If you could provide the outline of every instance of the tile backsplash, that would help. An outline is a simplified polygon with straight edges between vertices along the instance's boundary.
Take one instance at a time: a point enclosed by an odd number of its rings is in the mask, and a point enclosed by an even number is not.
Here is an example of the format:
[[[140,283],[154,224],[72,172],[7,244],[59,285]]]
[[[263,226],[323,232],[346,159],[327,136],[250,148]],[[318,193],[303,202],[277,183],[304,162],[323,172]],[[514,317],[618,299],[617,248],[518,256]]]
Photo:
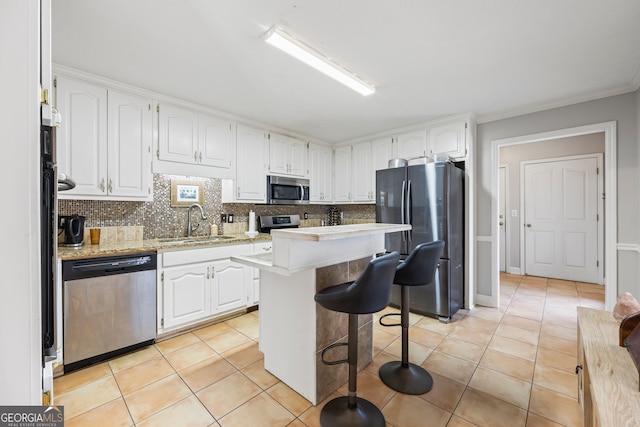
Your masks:
[[[59,215],[71,215],[78,214],[86,217],[86,227],[119,227],[144,226],[143,235],[144,239],[178,237],[186,235],[187,216],[187,207],[170,207],[171,193],[171,178],[176,176],[160,174],[154,174],[154,199],[150,202],[83,200],[58,200]],[[194,180],[202,181],[204,186],[204,200],[203,207],[208,217],[207,220],[201,220],[198,212],[194,211],[193,221],[200,224],[194,235],[209,235],[212,225],[216,225],[220,233],[240,233],[247,230],[249,210],[256,212],[256,217],[260,215],[300,214],[302,226],[311,226],[320,225],[321,221],[327,219],[327,213],[330,205],[316,205],[292,206],[237,203],[223,203],[221,198],[222,184],[221,179],[188,177]],[[337,205],[338,209],[344,213],[342,223],[375,222],[375,205]],[[221,217],[223,213],[227,215],[231,213],[234,217],[234,224],[221,223]],[[303,220],[304,213],[308,213],[308,220]]]

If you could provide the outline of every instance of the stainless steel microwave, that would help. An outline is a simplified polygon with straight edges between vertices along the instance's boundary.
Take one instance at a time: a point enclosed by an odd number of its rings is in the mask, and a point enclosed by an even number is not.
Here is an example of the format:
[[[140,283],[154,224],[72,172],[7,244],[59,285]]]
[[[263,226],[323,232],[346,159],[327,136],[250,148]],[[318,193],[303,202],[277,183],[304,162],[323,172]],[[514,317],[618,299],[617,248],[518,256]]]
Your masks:
[[[286,205],[309,204],[309,179],[286,177],[267,175],[267,204],[281,204]]]

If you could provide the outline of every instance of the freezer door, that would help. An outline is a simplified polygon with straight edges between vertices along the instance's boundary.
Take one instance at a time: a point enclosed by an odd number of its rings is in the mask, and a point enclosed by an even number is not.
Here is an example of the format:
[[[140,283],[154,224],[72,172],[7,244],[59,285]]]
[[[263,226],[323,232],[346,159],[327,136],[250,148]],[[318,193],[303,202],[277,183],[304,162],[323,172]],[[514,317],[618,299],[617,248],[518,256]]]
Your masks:
[[[451,299],[449,273],[450,275],[450,266],[449,261],[441,258],[436,274],[434,283],[424,286],[409,286],[410,298],[410,312],[441,319],[447,322],[455,312],[460,308],[459,304]],[[391,305],[399,308],[401,301],[401,287],[398,285],[393,285],[391,292]]]
[[[412,228],[410,234],[410,250],[421,243],[444,239],[445,243],[442,258],[448,258],[448,238],[447,231],[448,227],[447,220],[448,216],[447,201],[448,180],[447,163],[431,163],[427,164],[408,166],[408,207],[409,217]]]
[[[406,168],[394,168],[376,171],[376,223],[385,223],[402,224],[406,223]],[[385,234],[385,247],[387,251],[392,251],[396,250],[403,254],[408,254],[407,236],[407,232],[396,232]]]

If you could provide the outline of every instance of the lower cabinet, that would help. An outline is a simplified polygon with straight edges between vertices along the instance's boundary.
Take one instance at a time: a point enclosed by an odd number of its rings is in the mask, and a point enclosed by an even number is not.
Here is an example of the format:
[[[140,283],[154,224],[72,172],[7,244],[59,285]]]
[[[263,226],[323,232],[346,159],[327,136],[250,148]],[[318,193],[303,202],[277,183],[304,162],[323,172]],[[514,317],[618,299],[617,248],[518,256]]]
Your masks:
[[[230,256],[251,253],[251,244],[238,245],[169,251],[158,253],[158,333],[164,333],[174,329],[184,327],[247,306],[247,290],[253,285],[252,268],[230,261]]]
[[[251,307],[259,304],[260,296],[260,269],[256,268],[250,268],[253,270],[252,279],[252,284],[249,288],[247,294],[247,306]],[[252,254],[258,254],[272,251],[272,242],[252,243]]]

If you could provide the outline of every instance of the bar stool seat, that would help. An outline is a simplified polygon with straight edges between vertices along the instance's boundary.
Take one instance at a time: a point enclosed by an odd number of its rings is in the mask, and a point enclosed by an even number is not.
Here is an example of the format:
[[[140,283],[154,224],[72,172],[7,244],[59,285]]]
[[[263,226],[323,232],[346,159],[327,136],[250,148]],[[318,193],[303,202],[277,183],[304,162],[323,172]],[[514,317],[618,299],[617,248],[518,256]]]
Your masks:
[[[407,394],[417,395],[429,392],[433,387],[433,379],[427,371],[418,365],[409,362],[408,353],[409,337],[408,339],[410,301],[409,294],[409,287],[416,286],[432,285],[440,256],[444,246],[444,241],[435,241],[418,245],[398,267],[394,279],[394,285],[401,285],[401,324],[395,324],[383,323],[383,319],[391,315],[398,315],[398,313],[391,313],[383,316],[378,320],[382,326],[402,326],[402,361],[391,361],[381,366],[379,370],[379,376],[386,385],[394,390]]]
[[[365,427],[385,427],[385,420],[383,414],[374,404],[357,396],[356,390],[357,386],[358,315],[373,313],[381,310],[389,304],[391,286],[400,257],[399,252],[392,252],[370,261],[364,270],[355,281],[329,287],[317,293],[314,298],[316,302],[326,309],[349,314],[349,322],[348,343],[336,343],[325,348],[322,352],[322,362],[328,364],[349,363],[349,375],[348,396],[335,398],[326,404],[323,408],[320,415],[320,424],[324,427],[358,426]],[[348,345],[348,359],[333,361],[326,361],[324,357],[327,351],[341,345]]]

